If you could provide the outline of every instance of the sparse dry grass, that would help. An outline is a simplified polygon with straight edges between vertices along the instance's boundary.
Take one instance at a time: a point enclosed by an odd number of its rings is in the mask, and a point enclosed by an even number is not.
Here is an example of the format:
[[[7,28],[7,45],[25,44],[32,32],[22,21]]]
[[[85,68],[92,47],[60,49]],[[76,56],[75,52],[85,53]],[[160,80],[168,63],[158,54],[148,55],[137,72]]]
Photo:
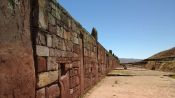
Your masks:
[[[116,74],[123,75],[131,75],[131,73],[127,70],[114,70],[109,73],[110,74],[115,74],[118,75]]]

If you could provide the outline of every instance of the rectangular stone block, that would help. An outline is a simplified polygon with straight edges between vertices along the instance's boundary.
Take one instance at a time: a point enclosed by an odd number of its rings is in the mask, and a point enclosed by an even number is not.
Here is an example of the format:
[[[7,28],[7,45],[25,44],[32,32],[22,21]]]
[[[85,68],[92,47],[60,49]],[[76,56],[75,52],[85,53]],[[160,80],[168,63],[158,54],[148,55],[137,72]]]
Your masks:
[[[54,85],[53,85],[49,87],[46,88],[46,92],[47,98],[59,98],[61,93],[60,87],[56,84]]]
[[[39,73],[40,72],[47,71],[47,64],[46,57],[37,57],[38,63],[37,68]]]
[[[44,33],[38,32],[36,38],[36,45],[40,45],[45,46],[46,44],[46,35],[45,37]]]
[[[43,88],[38,90],[37,90],[36,94],[36,98],[46,98],[45,93],[45,88]]]
[[[49,24],[48,27],[49,33],[53,34],[57,34],[56,33],[57,30],[56,25]]]
[[[73,43],[75,44],[79,44],[79,39],[76,37],[74,37]]]
[[[45,46],[42,46],[36,45],[36,52],[37,56],[49,56],[49,48]]]
[[[54,37],[53,35],[52,45],[53,43],[53,48],[60,49],[62,49],[63,43],[63,39],[55,35]]]
[[[60,50],[55,49],[51,48],[50,47],[49,54],[51,56],[61,57],[62,55],[62,51]]]
[[[39,0],[39,27],[45,29],[49,28],[48,27],[48,23],[46,13],[45,14],[46,10],[45,12],[46,8],[45,10],[46,6],[45,7],[46,3],[45,1],[47,0]]]
[[[48,57],[47,60],[47,69],[50,70],[58,70],[58,63],[56,62],[56,58],[54,57]]]
[[[62,39],[63,37],[64,31],[62,27],[57,26],[57,36],[61,37]]]
[[[46,72],[38,74],[38,83],[37,84],[38,88],[40,88],[48,85],[52,83],[57,81],[58,79],[58,71],[49,71],[51,72]]]
[[[52,35],[47,35],[47,45],[48,47],[52,47]]]

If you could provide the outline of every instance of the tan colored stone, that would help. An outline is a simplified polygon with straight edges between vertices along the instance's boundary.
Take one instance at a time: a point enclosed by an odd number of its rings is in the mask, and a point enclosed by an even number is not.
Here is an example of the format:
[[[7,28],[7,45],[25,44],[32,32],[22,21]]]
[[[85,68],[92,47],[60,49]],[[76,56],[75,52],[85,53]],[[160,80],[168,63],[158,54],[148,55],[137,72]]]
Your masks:
[[[51,48],[50,48],[49,52],[49,56],[53,56],[60,57],[62,56],[62,51],[60,50],[55,49]]]
[[[57,35],[62,38],[63,38],[63,34],[64,32],[62,27],[57,26]]]
[[[36,44],[39,45],[44,45],[45,47],[46,43],[46,38],[44,34],[40,32],[38,32],[36,39]]]
[[[47,62],[47,69],[50,70],[58,70],[58,63],[56,62],[56,58],[54,57],[48,57]]]
[[[36,52],[37,56],[49,56],[49,48],[48,47],[36,45]]]
[[[40,73],[38,76],[38,81],[37,86],[40,88],[48,85],[58,80],[58,71],[49,71],[51,72]]]
[[[46,19],[45,10],[46,7],[44,6],[46,5],[45,2],[46,4],[45,0],[39,0],[39,27],[44,28],[42,29],[47,29],[48,27]]]
[[[74,37],[73,43],[78,44],[79,44],[79,41],[77,37]]]
[[[52,36],[51,35],[47,35],[47,45],[48,47],[52,47]]]

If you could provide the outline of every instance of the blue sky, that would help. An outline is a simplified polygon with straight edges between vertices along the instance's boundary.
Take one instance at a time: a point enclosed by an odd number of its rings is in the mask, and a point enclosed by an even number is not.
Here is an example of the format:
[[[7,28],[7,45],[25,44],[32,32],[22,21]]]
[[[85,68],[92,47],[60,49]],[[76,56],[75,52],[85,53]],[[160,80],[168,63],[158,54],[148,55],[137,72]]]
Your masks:
[[[107,49],[111,49],[118,57],[123,58],[138,58],[143,59],[148,57],[156,53],[170,48],[175,47],[175,0],[59,0],[59,3],[78,21],[90,32],[93,27],[97,28],[99,38],[99,42]]]

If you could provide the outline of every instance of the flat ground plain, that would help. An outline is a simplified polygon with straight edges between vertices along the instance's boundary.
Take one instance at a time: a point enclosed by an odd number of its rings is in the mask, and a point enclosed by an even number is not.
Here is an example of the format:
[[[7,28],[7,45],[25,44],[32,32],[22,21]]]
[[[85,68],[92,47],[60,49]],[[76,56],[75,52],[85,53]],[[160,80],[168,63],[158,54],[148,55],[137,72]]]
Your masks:
[[[111,72],[110,74],[113,75],[117,75],[115,76],[108,76],[106,77],[86,94],[85,95],[83,98],[175,98],[175,79],[165,76],[163,75],[169,75],[174,73],[163,72],[159,71],[154,71],[138,68],[130,68],[127,70],[117,69]]]

